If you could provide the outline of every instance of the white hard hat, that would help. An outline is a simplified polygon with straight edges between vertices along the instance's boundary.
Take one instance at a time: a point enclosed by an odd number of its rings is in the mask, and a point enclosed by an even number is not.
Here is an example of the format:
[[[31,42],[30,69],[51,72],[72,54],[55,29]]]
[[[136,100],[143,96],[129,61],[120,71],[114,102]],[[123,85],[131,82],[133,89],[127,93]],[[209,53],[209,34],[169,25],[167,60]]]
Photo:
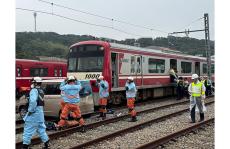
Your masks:
[[[38,77],[34,77],[32,80],[33,84],[35,82],[42,82],[42,78]]]
[[[98,78],[99,80],[103,80],[104,78],[104,76],[99,76]]]
[[[70,81],[71,80],[75,80],[75,77],[73,76],[68,76],[67,80]]]
[[[133,81],[135,79],[132,77],[128,77],[128,81],[129,80]]]
[[[196,74],[193,74],[192,77],[192,79],[196,79],[200,77]]]

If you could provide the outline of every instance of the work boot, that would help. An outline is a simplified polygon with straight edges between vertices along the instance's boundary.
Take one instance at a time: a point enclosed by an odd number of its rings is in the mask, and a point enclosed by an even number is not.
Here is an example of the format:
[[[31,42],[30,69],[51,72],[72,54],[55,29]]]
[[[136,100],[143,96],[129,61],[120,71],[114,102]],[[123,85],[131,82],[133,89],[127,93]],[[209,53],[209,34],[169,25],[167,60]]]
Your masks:
[[[45,142],[43,148],[44,149],[49,149],[50,147],[49,140]]]
[[[81,127],[80,130],[81,133],[85,133],[86,131],[86,129],[84,125],[81,125],[83,126],[79,126]]]
[[[103,113],[101,111],[99,116],[96,117],[98,118],[103,117]]]
[[[103,113],[102,120],[105,120],[106,118],[106,113]]]
[[[195,106],[194,106],[191,111],[190,116],[191,114],[191,122],[189,123],[195,123]]]
[[[200,118],[199,122],[204,121],[204,113],[200,113]]]
[[[25,144],[23,144],[22,149],[29,149],[29,145]]]
[[[128,122],[136,122],[137,120],[136,116],[132,116],[131,120]]]

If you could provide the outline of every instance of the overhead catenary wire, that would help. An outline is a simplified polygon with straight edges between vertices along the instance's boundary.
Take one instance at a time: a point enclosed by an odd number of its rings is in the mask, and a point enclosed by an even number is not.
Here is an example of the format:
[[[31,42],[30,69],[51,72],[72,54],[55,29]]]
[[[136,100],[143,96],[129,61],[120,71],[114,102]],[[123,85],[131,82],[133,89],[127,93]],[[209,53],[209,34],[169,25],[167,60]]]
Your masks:
[[[113,21],[121,23],[128,25],[133,26],[140,28],[145,29],[152,31],[157,31],[159,32],[168,34],[168,32],[161,30],[148,27],[144,26],[131,23],[129,23],[129,22],[116,19],[103,16],[88,12],[72,8],[58,4],[55,3],[42,0],[37,0],[44,3],[51,4],[53,6],[55,6],[71,10],[73,11],[82,13],[96,17],[98,17],[104,19],[109,20],[113,22]]]
[[[15,8],[18,10],[27,11],[39,13],[46,14],[62,18],[73,21],[89,25],[94,26],[106,28],[121,32],[126,34],[131,35],[142,37],[142,35],[138,35],[138,34],[131,33],[121,30],[117,28],[112,27],[114,26],[109,26],[97,24],[87,22],[79,20],[72,18],[57,14],[52,12],[48,12],[44,11],[31,9],[23,8]]]
[[[192,21],[186,25],[185,25],[179,29],[177,30],[179,31],[183,29],[184,29],[192,24],[201,20],[202,19],[204,19],[204,17],[202,17],[197,19],[196,19]]]

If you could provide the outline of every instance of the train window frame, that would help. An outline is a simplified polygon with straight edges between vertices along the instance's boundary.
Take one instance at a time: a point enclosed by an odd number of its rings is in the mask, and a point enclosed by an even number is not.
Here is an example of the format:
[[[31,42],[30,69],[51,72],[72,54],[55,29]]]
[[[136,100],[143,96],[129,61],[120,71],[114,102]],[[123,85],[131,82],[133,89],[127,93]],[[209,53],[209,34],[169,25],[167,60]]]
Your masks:
[[[215,64],[211,64],[211,73],[214,74],[215,72]]]
[[[203,68],[202,67],[203,74],[207,74],[207,64],[205,62],[202,66]]]
[[[62,77],[62,68],[60,68],[59,71],[59,77]]]
[[[165,73],[165,59],[151,58],[149,58],[148,61],[148,73]],[[150,69],[151,64],[153,67],[154,68],[155,66],[155,69],[151,69],[153,68]],[[151,62],[152,64],[149,63]]]
[[[30,76],[34,77],[38,76],[43,77],[47,77],[48,75],[48,68],[41,68],[34,67],[30,68]],[[38,74],[34,74],[36,73],[32,71],[38,71]]]
[[[130,61],[130,67],[131,65],[130,69],[130,73],[133,74],[134,74],[136,70],[135,67],[135,56],[131,56]]]
[[[137,73],[141,73],[141,57],[139,56],[137,57],[136,58],[136,69],[137,67],[136,72]]]
[[[71,72],[75,72],[77,68],[77,58],[75,57],[72,57],[68,58],[68,71]],[[70,58],[73,63],[71,63],[71,66],[70,63]],[[70,66],[74,69],[72,69],[70,71]],[[72,64],[73,64],[73,65],[72,66]]]
[[[58,72],[56,68],[54,70],[54,77],[57,77],[58,76]]]
[[[19,67],[15,68],[17,69],[17,77],[21,77],[21,72],[22,74],[21,69],[20,67]]]
[[[184,74],[188,74],[192,73],[192,62],[185,61],[181,61],[181,73]],[[188,63],[189,65],[191,67],[188,67]],[[189,71],[186,70],[190,69],[189,70]],[[182,70],[183,70],[183,71],[182,72]]]

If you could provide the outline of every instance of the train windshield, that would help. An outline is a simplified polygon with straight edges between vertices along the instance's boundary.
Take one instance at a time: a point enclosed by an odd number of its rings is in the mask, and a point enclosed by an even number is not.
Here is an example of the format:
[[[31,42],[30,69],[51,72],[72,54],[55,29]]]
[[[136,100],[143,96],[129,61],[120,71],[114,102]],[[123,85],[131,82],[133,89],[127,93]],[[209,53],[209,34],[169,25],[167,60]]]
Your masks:
[[[70,50],[68,58],[68,72],[101,72],[103,67],[104,53],[104,49],[102,46],[94,45],[82,45],[71,48]]]

